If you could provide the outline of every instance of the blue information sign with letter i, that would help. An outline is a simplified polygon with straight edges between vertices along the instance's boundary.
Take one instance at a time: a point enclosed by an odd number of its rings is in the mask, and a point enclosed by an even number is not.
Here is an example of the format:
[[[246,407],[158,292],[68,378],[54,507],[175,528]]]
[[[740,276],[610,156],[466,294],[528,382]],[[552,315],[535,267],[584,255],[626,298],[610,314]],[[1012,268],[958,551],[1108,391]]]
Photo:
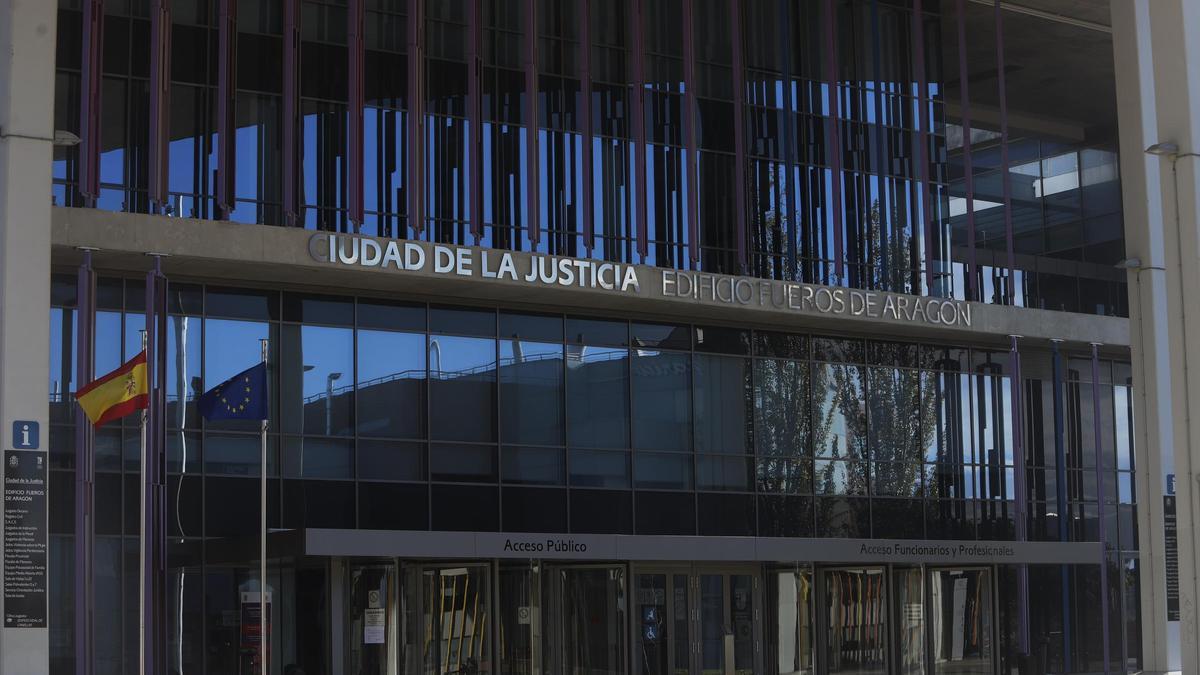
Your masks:
[[[12,445],[13,449],[24,449],[31,450],[39,448],[39,423],[35,421],[21,420],[15,420],[12,425]]]

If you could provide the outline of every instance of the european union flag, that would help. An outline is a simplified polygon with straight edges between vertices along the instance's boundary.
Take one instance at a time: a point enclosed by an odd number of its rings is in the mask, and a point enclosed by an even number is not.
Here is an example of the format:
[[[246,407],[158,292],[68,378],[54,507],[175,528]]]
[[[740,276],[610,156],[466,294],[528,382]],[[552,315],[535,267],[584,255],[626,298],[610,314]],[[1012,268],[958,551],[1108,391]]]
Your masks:
[[[267,379],[266,363],[262,362],[242,372],[212,388],[200,396],[197,403],[198,410],[206,420],[237,419],[264,420],[268,418]]]

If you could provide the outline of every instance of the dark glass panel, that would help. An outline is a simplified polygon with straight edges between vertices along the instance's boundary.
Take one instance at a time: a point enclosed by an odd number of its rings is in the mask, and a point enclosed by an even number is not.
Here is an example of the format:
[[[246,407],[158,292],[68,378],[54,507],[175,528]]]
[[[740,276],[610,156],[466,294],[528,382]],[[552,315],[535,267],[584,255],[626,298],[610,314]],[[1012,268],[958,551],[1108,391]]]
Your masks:
[[[696,534],[695,515],[695,495],[691,493],[659,492],[636,492],[636,534],[683,535],[692,535]]]
[[[755,532],[756,513],[754,495],[739,495],[705,494],[697,495],[698,505],[698,518],[700,525],[699,535],[712,536],[753,536]]]
[[[768,359],[759,359],[754,362],[754,393],[755,419],[757,426],[757,452],[761,455],[784,457],[798,457],[811,455],[810,441],[812,436],[811,407],[809,393],[809,364],[804,362]]]
[[[948,539],[971,540],[975,538],[975,502],[968,500],[930,500],[925,503],[925,514],[927,529],[926,536],[931,539]]]
[[[284,438],[282,463],[284,476],[290,478],[338,478],[349,479],[354,477],[354,457],[352,441],[328,438],[292,437]]]
[[[817,494],[836,495],[868,495],[868,463],[864,460],[845,461],[841,460],[816,460],[814,466],[814,489]]]
[[[364,529],[403,530],[425,530],[429,527],[428,516],[428,487],[424,485],[406,485],[383,483],[361,482],[358,485],[358,527]]]
[[[789,459],[773,457],[759,458],[757,464],[757,483],[759,492],[770,492],[794,494],[813,494],[813,459]]]
[[[431,438],[442,440],[493,441],[496,435],[496,341],[491,339],[441,336],[429,336]]]
[[[634,456],[634,481],[636,487],[646,489],[691,490],[693,485],[693,468],[691,455],[678,453],[659,453],[637,452]]]
[[[356,496],[354,483],[324,480],[283,480],[281,499],[282,522],[284,528],[316,528],[353,529],[356,525]]]
[[[496,333],[496,316],[494,310],[487,310],[440,306],[432,306],[429,311],[429,328],[431,332],[488,337],[494,337]]]
[[[629,352],[627,348],[610,348],[587,346],[572,346],[567,348],[567,425],[569,432],[569,444],[573,447],[593,447],[628,448],[630,443],[629,377]]]
[[[205,537],[227,537],[256,536],[260,534],[260,502],[261,492],[259,479],[253,478],[231,478],[206,476],[204,484]],[[278,481],[270,481],[268,487],[268,507],[269,523],[273,526],[278,523]]]
[[[472,482],[493,483],[497,481],[496,447],[487,445],[444,444],[435,443],[430,446],[429,466],[431,479],[435,481],[458,482]]]
[[[360,329],[357,334],[356,423],[359,436],[410,438],[421,438],[425,437],[426,397],[426,339],[423,334],[365,330]]]
[[[817,537],[849,538],[870,538],[870,516],[869,501],[864,498],[842,497],[817,497],[816,505]]]
[[[94,488],[96,495],[107,495],[106,499],[95,499],[95,531],[97,535],[120,535],[122,531],[122,520],[123,504],[129,500],[137,497],[136,484],[133,488],[134,495],[124,495],[122,487],[124,482],[122,474],[117,473],[99,472],[95,475]]]
[[[425,466],[425,443],[359,440],[357,444],[356,469],[358,480],[424,481],[426,477]]]
[[[205,286],[205,312],[209,316],[257,320],[279,320],[278,294],[272,291],[226,288],[211,286]]]
[[[431,488],[432,530],[459,531],[497,531],[499,524],[498,488],[434,484]]]
[[[755,331],[755,355],[793,359],[807,359],[809,355],[809,336],[787,333],[779,333],[764,331]]]
[[[210,432],[205,435],[203,456],[205,472],[209,475],[260,476],[261,456],[261,441],[259,435],[222,433]],[[271,434],[268,438],[268,461],[269,475],[277,472],[274,466],[274,459],[279,438]]]
[[[750,348],[750,331],[743,329],[716,327],[695,327],[695,351],[744,355],[749,354]]]
[[[631,368],[634,412],[633,442],[638,449],[691,450],[691,391],[689,354],[637,349]]]
[[[538,485],[565,485],[565,469],[564,452],[561,448],[505,447],[501,451],[501,479],[503,483]]]
[[[306,295],[288,292],[283,294],[283,321],[350,326],[354,324],[355,311],[353,298],[312,295]]]
[[[535,532],[558,533],[567,531],[567,490],[561,489],[504,487],[501,494],[503,517],[503,532]]]
[[[861,340],[814,337],[812,342],[813,346],[813,358],[817,360],[838,363],[865,363],[865,346]]]
[[[629,345],[629,324],[624,321],[620,321],[567,317],[565,327],[566,341],[575,344],[600,345],[618,347],[625,347]]]
[[[561,343],[545,343],[503,340],[500,343],[500,437],[504,442],[546,445],[562,445],[565,437],[563,403],[564,371],[564,349]]]
[[[924,506],[922,501],[918,499],[874,499],[871,503],[873,528],[872,533],[875,539],[920,539],[925,537],[924,520]]]
[[[685,326],[633,323],[632,329],[633,344],[640,348],[680,349],[686,350],[691,348],[691,330]]]
[[[281,326],[281,405],[283,414],[282,427],[285,432],[330,435],[349,435],[353,433],[354,387],[353,379],[354,357],[354,329],[305,325],[301,326],[285,324]]]
[[[570,490],[571,533],[620,534],[632,534],[632,506],[631,493],[627,491],[599,490]]]
[[[753,406],[751,382],[751,359],[700,354],[693,356],[694,388],[694,410],[696,450],[700,452],[743,454],[753,451]]]
[[[517,313],[501,311],[499,317],[500,337],[505,339],[526,340],[534,340],[544,342],[563,342],[563,318],[559,315],[546,315]]]
[[[759,495],[758,500],[758,535],[766,537],[812,537],[814,532],[813,519],[814,508],[812,498],[768,495]]]
[[[753,491],[755,465],[752,457],[744,456],[719,456],[701,455],[696,458],[697,489],[719,491]]]
[[[569,454],[570,485],[577,487],[629,488],[630,483],[629,452],[578,450],[572,449]]]

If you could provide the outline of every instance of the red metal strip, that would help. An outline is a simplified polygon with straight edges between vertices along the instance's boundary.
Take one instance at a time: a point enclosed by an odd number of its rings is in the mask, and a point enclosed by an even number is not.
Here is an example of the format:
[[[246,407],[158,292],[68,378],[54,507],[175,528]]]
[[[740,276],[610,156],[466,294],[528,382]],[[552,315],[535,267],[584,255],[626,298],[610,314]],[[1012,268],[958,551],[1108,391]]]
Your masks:
[[[409,145],[408,150],[408,216],[413,238],[420,239],[424,230],[423,181],[424,113],[423,89],[422,85],[424,70],[422,45],[424,33],[424,0],[408,0],[408,121],[407,128]]]
[[[925,61],[924,17],[922,0],[915,0],[912,12],[913,22],[914,64],[918,89],[916,98],[919,170],[918,174],[920,199],[918,205],[923,232],[925,253],[923,262],[925,270],[926,294],[932,294],[934,290],[934,249],[929,182],[929,141],[927,125],[928,119],[928,86]]]
[[[579,0],[579,17],[581,100],[580,120],[582,137],[581,157],[583,173],[583,190],[582,194],[584,243],[588,256],[591,256],[595,243],[593,203],[593,175],[592,156],[593,134],[591,114],[592,98],[591,92],[590,29],[590,0]]]
[[[219,13],[218,101],[217,123],[218,143],[216,178],[217,219],[228,219],[234,207],[235,197],[234,191],[235,187],[234,181],[236,160],[235,124],[236,70],[236,0],[220,0]]]
[[[689,258],[694,268],[700,260],[700,248],[698,218],[699,200],[696,116],[696,95],[694,28],[694,11],[693,0],[682,0],[682,36],[684,67],[684,103],[685,165],[684,169],[687,186],[685,196],[687,212],[689,244]]]
[[[837,25],[833,0],[824,0],[825,28],[825,38],[826,84],[828,88],[829,116],[827,123],[828,152],[832,175],[830,202],[826,207],[831,211],[834,227],[834,262],[835,274],[840,285],[844,270],[843,239],[842,226],[843,212],[841,182],[842,164],[840,130],[840,104],[838,90],[838,74],[836,29]]]
[[[298,173],[299,162],[297,157],[298,99],[299,94],[298,75],[300,40],[300,25],[299,0],[284,0],[284,31],[282,123],[282,146],[283,180],[282,191],[284,222],[289,226],[303,224],[298,197]]]
[[[630,0],[629,30],[632,40],[630,59],[632,70],[630,112],[633,124],[635,184],[635,202],[634,206],[637,223],[637,251],[641,258],[648,257],[648,234],[646,184],[646,141],[644,123],[644,96],[643,35],[641,13],[641,0]]]
[[[99,196],[99,158],[101,145],[100,132],[104,5],[103,0],[88,0],[84,5],[82,39],[80,133],[81,137],[79,177],[79,190],[87,207],[94,207]]]
[[[973,164],[971,138],[971,108],[969,94],[969,76],[966,53],[965,0],[956,0],[957,22],[957,39],[960,92],[960,123],[962,127],[963,143],[962,148],[964,167],[966,210],[967,244],[967,300],[978,300],[976,293],[976,237],[974,217],[974,193]]]
[[[160,213],[170,204],[167,190],[169,182],[169,164],[168,160],[169,126],[171,25],[170,0],[154,0],[151,12],[151,44],[149,122],[149,148],[148,185],[151,213]]]
[[[730,3],[730,15],[732,39],[732,64],[734,79],[734,130],[735,152],[735,198],[736,248],[738,261],[742,274],[748,269],[747,247],[747,232],[746,179],[745,172],[747,160],[746,156],[744,115],[745,83],[740,8],[740,3],[735,0]]]
[[[469,169],[470,231],[477,246],[482,238],[482,177],[483,173],[482,160],[482,104],[480,91],[481,87],[482,67],[480,54],[481,34],[480,8],[477,0],[468,0],[467,48],[468,94],[467,104],[469,147]]]
[[[1006,288],[1007,304],[1013,304],[1015,293],[1015,256],[1012,217],[1008,127],[1008,114],[1006,96],[1006,83],[1002,9],[1000,0],[996,0],[994,6],[997,52],[997,64],[1000,114],[1001,166],[1004,209],[1005,233],[1008,273]]]
[[[538,137],[539,121],[537,55],[538,38],[537,27],[537,0],[526,0],[525,6],[526,32],[525,47],[525,87],[527,99],[526,172],[527,187],[526,226],[532,248],[536,250],[541,240],[540,199],[540,163]]]
[[[347,20],[348,84],[348,146],[347,197],[348,219],[355,233],[361,230],[364,213],[364,169],[363,165],[364,151],[364,50],[364,0],[349,0]]]

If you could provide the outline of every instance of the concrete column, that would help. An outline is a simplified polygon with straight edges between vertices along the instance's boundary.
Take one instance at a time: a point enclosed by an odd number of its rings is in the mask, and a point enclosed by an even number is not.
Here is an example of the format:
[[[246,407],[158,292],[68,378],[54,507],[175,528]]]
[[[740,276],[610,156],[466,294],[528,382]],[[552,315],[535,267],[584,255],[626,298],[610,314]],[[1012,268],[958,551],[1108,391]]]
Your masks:
[[[48,395],[50,271],[51,174],[55,72],[56,3],[30,0],[0,0],[0,444],[4,451],[22,446],[12,437],[13,420],[31,420],[40,424],[40,456],[44,458],[48,440]],[[48,674],[48,628],[0,628],[0,675]]]
[[[1129,271],[1130,328],[1134,390],[1134,403],[1140,561],[1143,664],[1147,671],[1159,673],[1178,667],[1177,656],[1172,664],[1169,654],[1177,654],[1178,626],[1166,620],[1163,513],[1164,476],[1173,470],[1171,412],[1159,404],[1170,400],[1171,371],[1166,326],[1153,319],[1166,313],[1165,273],[1159,162],[1142,151],[1157,140],[1153,63],[1150,48],[1149,0],[1115,0],[1111,3],[1119,124],[1119,137],[1127,256],[1141,259],[1142,269]]]
[[[1200,672],[1200,627],[1197,623],[1197,565],[1200,561],[1200,541],[1193,529],[1200,524],[1200,486],[1195,482],[1200,465],[1200,247],[1200,180],[1195,157],[1186,155],[1200,150],[1200,5],[1191,0],[1112,0],[1112,10],[1120,127],[1120,142],[1127,257],[1141,260],[1138,269],[1130,270],[1131,335],[1135,392],[1140,547],[1142,566],[1143,653],[1147,672]],[[1164,476],[1176,473],[1179,562],[1180,623],[1166,622],[1163,520]],[[1167,157],[1146,155],[1143,150],[1158,142],[1176,143],[1179,155]]]

